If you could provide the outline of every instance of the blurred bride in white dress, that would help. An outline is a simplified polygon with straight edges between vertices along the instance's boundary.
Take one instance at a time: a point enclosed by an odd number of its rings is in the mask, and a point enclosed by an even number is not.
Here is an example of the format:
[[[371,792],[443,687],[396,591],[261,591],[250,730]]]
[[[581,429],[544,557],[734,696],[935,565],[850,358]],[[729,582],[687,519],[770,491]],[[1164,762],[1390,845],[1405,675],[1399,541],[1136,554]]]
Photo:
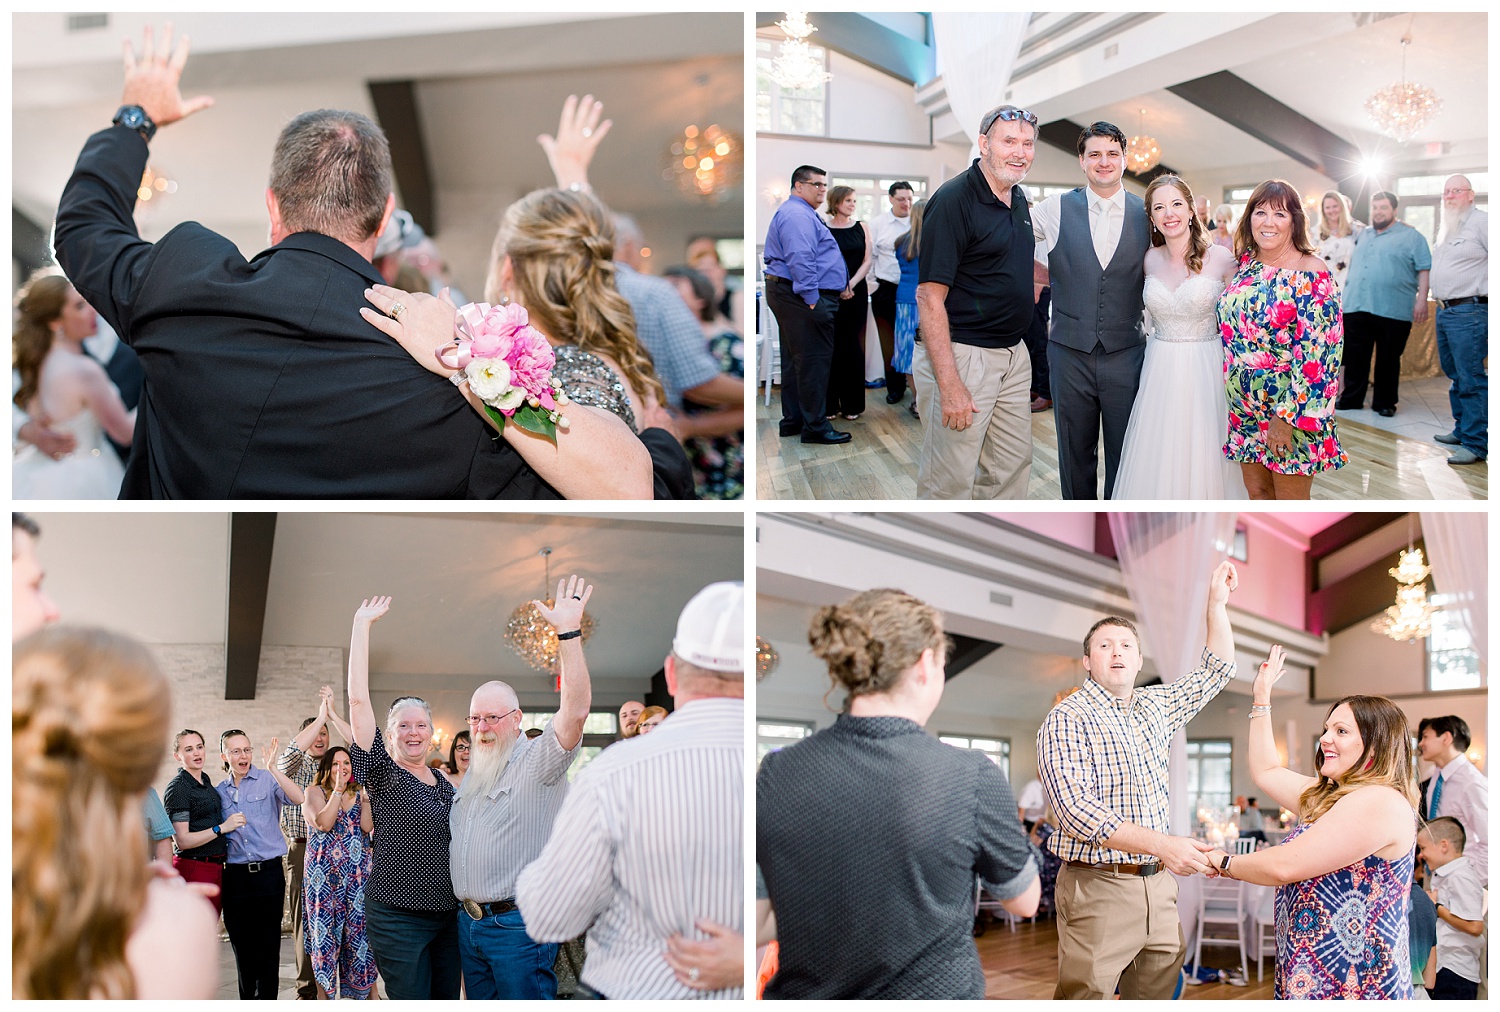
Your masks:
[[[47,419],[51,430],[73,434],[77,448],[54,459],[29,443],[17,450],[13,462],[12,499],[117,499],[124,468],[105,438],[106,433],[122,445],[131,443],[136,413],[126,410],[117,389],[98,362],[84,354],[82,340],[97,331],[96,313],[63,276],[41,271],[18,293],[18,317],[14,338],[14,362],[21,382],[13,401],[34,419]]]
[[[1145,258],[1144,300],[1152,325],[1138,389],[1123,446],[1113,500],[1170,499],[1213,500],[1248,498],[1238,466],[1226,460],[1222,450],[1227,436],[1227,404],[1224,381],[1223,346],[1216,320],[1217,303],[1236,264],[1232,251],[1212,243],[1193,213],[1193,197],[1186,183],[1176,176],[1162,175],[1149,184],[1144,199],[1152,227],[1152,245]]]

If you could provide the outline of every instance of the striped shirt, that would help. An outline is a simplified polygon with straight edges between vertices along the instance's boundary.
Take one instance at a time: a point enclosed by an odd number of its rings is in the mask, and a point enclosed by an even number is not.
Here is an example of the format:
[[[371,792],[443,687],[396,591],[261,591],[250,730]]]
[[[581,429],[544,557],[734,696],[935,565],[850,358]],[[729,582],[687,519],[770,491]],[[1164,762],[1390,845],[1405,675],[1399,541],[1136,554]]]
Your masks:
[[[290,743],[276,760],[277,770],[301,786],[305,792],[315,778],[319,762],[307,752],[299,749]],[[285,805],[281,812],[281,825],[289,840],[305,839],[309,834],[300,805]]]
[[[1040,776],[1058,821],[1058,831],[1048,838],[1048,847],[1061,859],[1095,864],[1156,862],[1155,856],[1129,853],[1101,845],[1126,821],[1166,834],[1169,830],[1169,755],[1171,738],[1229,683],[1235,672],[1234,661],[1222,661],[1205,648],[1199,669],[1169,684],[1136,688],[1127,701],[1117,698],[1092,679],[1049,712],[1037,736],[1037,751]]]
[[[516,879],[522,869],[543,851],[569,787],[565,774],[577,754],[578,746],[568,751],[561,746],[551,722],[536,739],[519,738],[495,787],[487,795],[456,797],[450,812],[450,867],[454,894],[461,900],[468,899],[484,903],[514,898]]]
[[[743,933],[744,700],[714,697],[685,703],[649,734],[612,745],[578,775],[543,854],[522,873],[516,889],[528,934],[539,941],[564,941],[588,930],[582,982],[609,999],[742,999],[743,987],[699,992],[677,982],[665,958],[667,939],[676,933],[698,941],[706,937],[693,924],[705,918]]]

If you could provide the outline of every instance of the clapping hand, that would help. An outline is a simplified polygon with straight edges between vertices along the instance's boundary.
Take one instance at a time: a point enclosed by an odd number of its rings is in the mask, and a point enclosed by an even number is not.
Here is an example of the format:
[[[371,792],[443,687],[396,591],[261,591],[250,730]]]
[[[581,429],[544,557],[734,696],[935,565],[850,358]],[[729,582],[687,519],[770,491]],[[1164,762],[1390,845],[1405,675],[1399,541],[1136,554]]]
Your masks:
[[[545,134],[537,136],[537,142],[546,154],[559,188],[583,187],[587,185],[587,171],[598,146],[613,124],[611,120],[601,120],[603,104],[586,94],[580,102],[576,95],[569,95],[564,104],[556,137]]]
[[[184,101],[179,90],[180,79],[190,48],[190,39],[184,34],[173,48],[173,26],[169,21],[164,27],[160,43],[155,43],[153,29],[148,23],[144,29],[141,53],[138,58],[129,39],[124,40],[123,48],[125,77],[121,105],[139,105],[159,128],[213,105],[215,100],[204,95]]]
[[[574,631],[580,629],[582,616],[593,589],[592,585],[587,585],[583,579],[574,575],[568,577],[566,581],[559,580],[553,606],[549,609],[544,602],[534,600],[533,603],[540,615],[560,633]]]
[[[333,766],[333,795],[338,796],[342,794],[348,783],[348,773],[340,763]]]
[[[445,365],[438,357],[437,352],[454,343],[457,310],[446,287],[437,297],[424,293],[411,293],[389,286],[377,284],[365,290],[365,299],[377,308],[360,307],[360,315],[364,320],[396,341],[419,364],[430,371],[446,378],[458,371]],[[401,311],[391,315],[398,305]]]
[[[269,745],[262,748],[262,755],[264,768],[269,769],[274,768],[274,761],[278,751],[279,739],[273,736]]]
[[[1278,644],[1273,644],[1270,649],[1267,660],[1260,665],[1254,680],[1252,690],[1252,702],[1257,705],[1269,705],[1272,687],[1284,674],[1285,649]]]
[[[387,613],[392,600],[390,596],[377,596],[362,602],[361,606],[356,612],[355,621],[367,624],[372,624]]]

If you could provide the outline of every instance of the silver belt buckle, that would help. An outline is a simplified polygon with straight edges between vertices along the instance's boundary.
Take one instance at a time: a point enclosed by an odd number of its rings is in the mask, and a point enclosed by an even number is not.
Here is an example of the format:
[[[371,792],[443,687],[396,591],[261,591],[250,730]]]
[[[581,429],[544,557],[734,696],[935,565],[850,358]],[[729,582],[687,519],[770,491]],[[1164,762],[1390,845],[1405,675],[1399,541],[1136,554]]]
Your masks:
[[[262,869],[262,862],[257,861],[255,862],[251,862],[247,864],[247,873],[259,873]]]
[[[481,921],[484,917],[484,912],[482,906],[477,902],[470,899],[464,899],[461,902],[466,913],[475,921]]]

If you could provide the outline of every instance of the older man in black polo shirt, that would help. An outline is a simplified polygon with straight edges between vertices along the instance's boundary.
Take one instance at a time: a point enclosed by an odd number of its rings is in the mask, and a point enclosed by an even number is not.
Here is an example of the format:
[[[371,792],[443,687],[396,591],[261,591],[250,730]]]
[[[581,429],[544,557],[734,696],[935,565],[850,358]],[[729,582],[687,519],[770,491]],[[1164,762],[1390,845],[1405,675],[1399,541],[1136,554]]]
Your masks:
[[[1033,161],[1038,119],[1031,113],[1006,104],[984,115],[978,140],[980,155],[966,173],[948,180],[929,199],[924,218],[917,293],[922,339],[913,359],[924,434],[918,473],[919,499],[1025,498],[1032,457],[1029,354],[1023,342],[1033,314],[1032,260],[1034,243],[1028,205],[1020,185]]]

